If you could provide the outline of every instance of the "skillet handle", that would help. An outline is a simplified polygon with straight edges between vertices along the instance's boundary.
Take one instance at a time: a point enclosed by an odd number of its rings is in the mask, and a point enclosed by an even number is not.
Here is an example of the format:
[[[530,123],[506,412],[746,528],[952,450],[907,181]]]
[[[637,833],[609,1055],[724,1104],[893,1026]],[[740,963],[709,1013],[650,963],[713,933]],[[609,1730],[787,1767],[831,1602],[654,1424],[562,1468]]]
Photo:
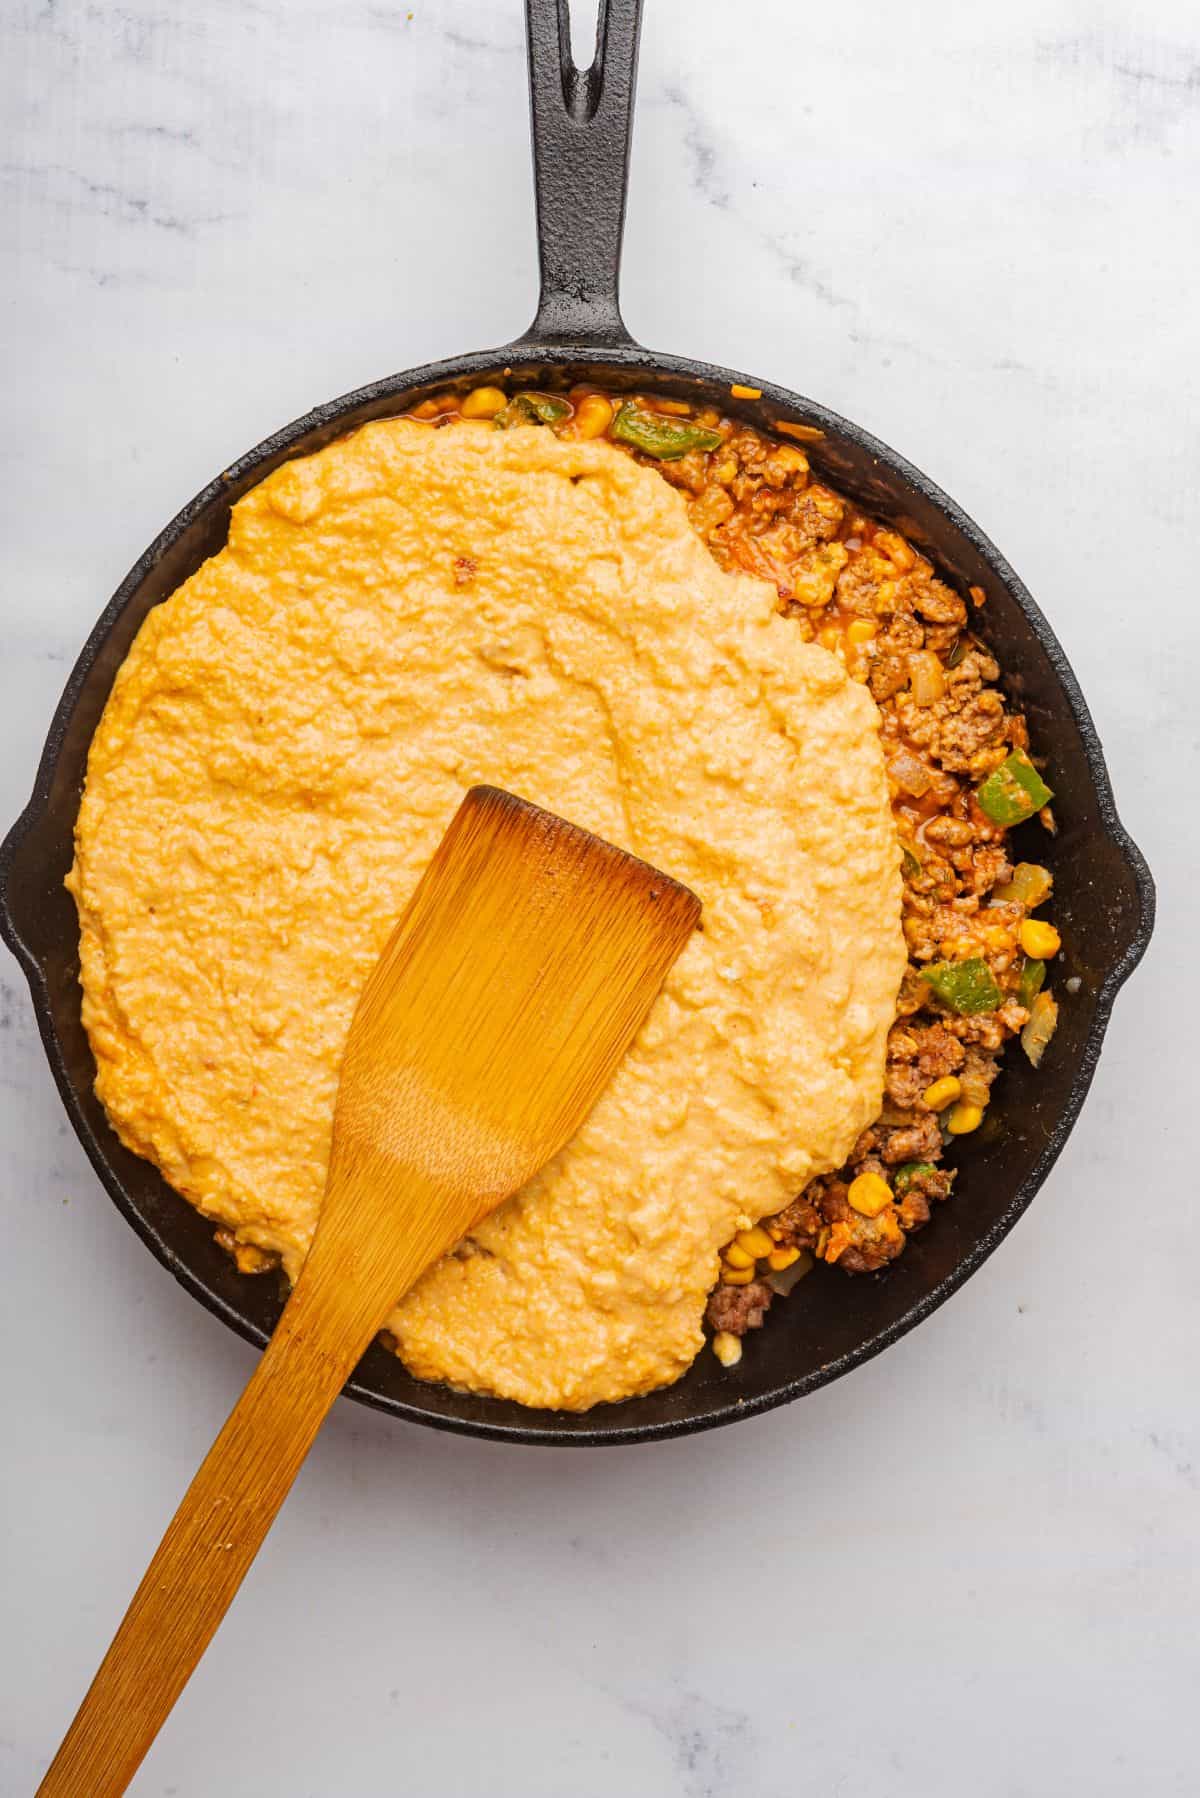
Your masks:
[[[585,71],[576,67],[571,54],[568,0],[526,0],[533,150],[541,291],[537,314],[522,342],[616,346],[632,344],[619,310],[618,289],[642,0],[600,0],[594,61]]]

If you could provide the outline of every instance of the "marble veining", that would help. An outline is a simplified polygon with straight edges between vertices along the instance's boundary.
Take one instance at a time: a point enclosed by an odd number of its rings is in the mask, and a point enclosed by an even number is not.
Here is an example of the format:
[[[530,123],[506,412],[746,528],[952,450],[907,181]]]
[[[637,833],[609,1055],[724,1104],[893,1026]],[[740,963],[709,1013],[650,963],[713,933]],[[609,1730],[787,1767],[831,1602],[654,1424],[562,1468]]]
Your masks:
[[[510,1450],[405,1429],[347,1406],[335,1413],[252,1579],[133,1789],[146,1798],[331,1798],[398,1788],[432,1798],[795,1798],[1183,1798],[1198,1789],[1195,1616],[1200,1573],[1192,1224],[1197,823],[1197,290],[1200,285],[1200,18],[1190,0],[1015,0],[999,10],[928,0],[900,27],[882,0],[824,11],[773,0],[741,8],[649,0],[631,178],[623,307],[639,339],[779,379],[872,427],[945,485],[999,542],[1039,598],[1071,654],[1105,739],[1121,811],[1160,877],[1160,925],[1149,959],[1120,1001],[1088,1108],[1038,1204],[962,1295],[884,1357],[802,1404],[710,1438],[604,1453]],[[4,550],[0,820],[25,804],[49,717],[78,646],[125,570],[178,507],[242,449],[315,402],[395,369],[517,335],[533,313],[535,273],[521,10],[516,0],[189,0],[12,0],[0,13],[0,247],[5,293],[0,525]],[[158,1270],[107,1202],[60,1110],[16,963],[0,966],[5,1481],[0,1792],[30,1792],[172,1508],[250,1367],[250,1353]],[[576,42],[589,41],[588,0],[577,0]]]

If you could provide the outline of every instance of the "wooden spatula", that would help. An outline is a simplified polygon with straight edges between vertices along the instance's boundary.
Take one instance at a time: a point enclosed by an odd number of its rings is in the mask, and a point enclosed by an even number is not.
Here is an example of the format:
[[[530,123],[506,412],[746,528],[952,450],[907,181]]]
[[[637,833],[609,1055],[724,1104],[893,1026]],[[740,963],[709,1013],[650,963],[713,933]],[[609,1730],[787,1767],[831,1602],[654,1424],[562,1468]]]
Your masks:
[[[337,1097],[330,1168],[319,1226],[299,1279],[260,1363],[187,1492],[40,1789],[43,1798],[104,1798],[123,1793],[227,1609],[342,1385],[399,1298],[428,1267],[553,1156],[582,1123],[639,1028],[668,971],[699,919],[700,904],[688,889],[613,846],[509,794],[481,786],[468,794],[365,986],[352,1022]]]

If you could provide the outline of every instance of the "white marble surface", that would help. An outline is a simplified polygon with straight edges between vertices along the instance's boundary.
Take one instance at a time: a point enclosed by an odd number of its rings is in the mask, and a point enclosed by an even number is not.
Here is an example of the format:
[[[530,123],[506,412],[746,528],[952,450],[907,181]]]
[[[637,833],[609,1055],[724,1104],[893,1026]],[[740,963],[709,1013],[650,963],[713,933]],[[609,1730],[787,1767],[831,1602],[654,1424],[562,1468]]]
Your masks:
[[[1037,1206],[965,1292],[882,1359],[802,1404],[719,1435],[650,1449],[535,1452],[435,1436],[340,1406],[231,1618],[134,1785],[147,1798],[341,1798],[376,1790],[444,1798],[659,1797],[1164,1798],[1198,1789],[1196,1621],[1200,1495],[1196,1392],[1194,1062],[1183,1035],[1196,995],[1197,355],[1200,21],[1191,0],[1014,0],[998,9],[927,0],[912,8],[649,0],[629,216],[625,313],[641,339],[772,375],[867,423],[942,481],[1001,543],[1055,622],[1095,707],[1125,817],[1160,877],[1161,919],[1153,953],[1122,1000],[1086,1114]],[[4,397],[0,816],[18,810],[70,659],[117,580],[158,527],[233,454],[314,402],[395,368],[516,334],[533,310],[533,250],[521,20],[514,0],[267,0],[9,0],[0,22]],[[15,964],[0,968],[0,1203],[3,1207],[0,1791],[29,1793],[171,1508],[251,1365],[251,1352],[185,1297],[116,1218],[59,1113]]]

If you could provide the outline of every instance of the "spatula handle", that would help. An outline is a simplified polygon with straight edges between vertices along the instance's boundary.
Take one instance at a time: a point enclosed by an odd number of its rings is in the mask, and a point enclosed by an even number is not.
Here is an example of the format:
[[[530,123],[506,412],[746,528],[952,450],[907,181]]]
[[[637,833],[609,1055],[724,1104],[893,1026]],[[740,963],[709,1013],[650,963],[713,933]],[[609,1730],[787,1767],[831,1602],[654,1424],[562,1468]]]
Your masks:
[[[361,1325],[332,1316],[321,1321],[321,1282],[309,1279],[306,1267],[263,1357],[178,1508],[66,1736],[38,1791],[38,1798],[116,1798],[124,1792],[225,1613],[288,1492],[329,1408],[378,1326],[378,1316]]]

